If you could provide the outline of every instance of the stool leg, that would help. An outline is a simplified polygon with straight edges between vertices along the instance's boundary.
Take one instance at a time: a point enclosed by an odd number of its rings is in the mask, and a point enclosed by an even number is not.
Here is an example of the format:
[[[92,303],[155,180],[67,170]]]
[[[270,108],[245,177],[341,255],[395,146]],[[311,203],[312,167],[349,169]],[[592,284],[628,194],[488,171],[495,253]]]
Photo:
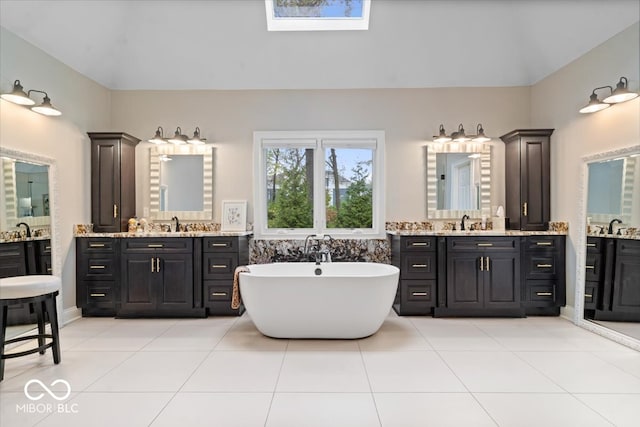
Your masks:
[[[5,360],[4,356],[5,346],[5,341],[7,320],[8,306],[3,303],[0,307],[0,381],[2,381],[4,377]]]
[[[47,343],[44,337],[45,331],[45,325],[44,310],[46,310],[46,307],[44,307],[44,301],[39,301],[33,304],[37,319],[38,333],[38,346],[42,347]],[[43,349],[39,352],[42,356],[45,352],[45,349]]]
[[[55,294],[53,296],[46,298],[45,302],[51,328],[52,336],[52,348],[54,363],[56,364],[60,363],[60,356],[59,333],[56,304],[55,301]]]

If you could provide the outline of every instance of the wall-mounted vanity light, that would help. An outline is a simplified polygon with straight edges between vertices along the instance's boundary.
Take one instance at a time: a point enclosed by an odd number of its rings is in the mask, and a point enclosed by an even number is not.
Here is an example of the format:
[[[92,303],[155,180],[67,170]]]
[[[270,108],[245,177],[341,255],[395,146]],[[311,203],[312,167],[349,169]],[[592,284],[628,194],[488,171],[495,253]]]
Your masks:
[[[480,143],[487,142],[492,139],[486,136],[483,129],[482,124],[478,124],[476,130],[476,135],[466,135],[463,125],[459,124],[457,131],[455,131],[449,136],[447,135],[445,130],[442,124],[439,127],[439,136],[433,136],[433,142],[443,143],[452,141],[453,142],[468,142],[468,141]]]
[[[177,127],[173,137],[169,138],[165,138],[163,132],[163,128],[159,126],[156,131],[154,137],[148,140],[150,142],[156,144],[162,144],[171,143],[177,145],[182,145],[187,143],[195,145],[201,145],[206,143],[206,138],[200,138],[200,130],[197,126],[192,137],[188,139],[187,135],[182,134],[182,131],[180,127]]]
[[[625,102],[638,97],[638,93],[629,91],[628,88],[628,81],[626,77],[621,77],[614,90],[612,86],[604,86],[593,89],[590,99],[587,105],[578,111],[583,114],[596,112],[608,108],[613,104]],[[597,97],[596,91],[604,89],[609,89],[610,94],[601,101]]]
[[[15,80],[14,83],[12,92],[0,95],[1,98],[19,105],[30,106],[32,110],[38,113],[49,116],[60,116],[62,113],[53,106],[50,99],[45,91],[37,90],[30,90],[25,93],[24,89],[19,80]],[[34,100],[29,97],[33,92],[42,94],[44,95],[43,102],[39,105],[34,105],[36,104]]]

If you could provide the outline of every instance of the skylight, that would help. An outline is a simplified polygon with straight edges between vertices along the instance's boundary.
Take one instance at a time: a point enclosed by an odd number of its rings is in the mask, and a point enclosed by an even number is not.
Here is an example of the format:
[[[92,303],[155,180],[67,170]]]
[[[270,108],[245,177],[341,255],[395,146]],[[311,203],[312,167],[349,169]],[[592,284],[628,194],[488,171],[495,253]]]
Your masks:
[[[268,31],[298,31],[353,30],[368,30],[371,0],[265,0]]]

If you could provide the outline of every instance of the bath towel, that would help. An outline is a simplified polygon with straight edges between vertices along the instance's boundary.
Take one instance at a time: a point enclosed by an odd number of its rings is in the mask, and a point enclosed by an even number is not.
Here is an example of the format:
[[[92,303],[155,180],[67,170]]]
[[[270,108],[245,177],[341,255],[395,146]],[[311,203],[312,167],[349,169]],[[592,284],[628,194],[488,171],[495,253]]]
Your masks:
[[[232,292],[231,308],[235,310],[239,308],[241,304],[241,298],[239,286],[239,274],[243,272],[251,272],[247,266],[239,266],[235,268],[234,274]]]

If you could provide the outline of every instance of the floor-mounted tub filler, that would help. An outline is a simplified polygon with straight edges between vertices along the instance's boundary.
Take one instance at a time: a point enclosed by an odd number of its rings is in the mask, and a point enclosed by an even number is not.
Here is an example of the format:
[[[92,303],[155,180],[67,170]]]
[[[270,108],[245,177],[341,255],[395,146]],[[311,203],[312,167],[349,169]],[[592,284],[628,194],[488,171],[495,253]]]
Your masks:
[[[399,271],[395,266],[375,263],[341,262],[316,264],[306,263],[280,263],[249,265],[250,272],[240,273],[240,291],[245,308],[259,331],[266,336],[278,338],[352,339],[365,337],[376,333],[391,310],[398,283]]]

